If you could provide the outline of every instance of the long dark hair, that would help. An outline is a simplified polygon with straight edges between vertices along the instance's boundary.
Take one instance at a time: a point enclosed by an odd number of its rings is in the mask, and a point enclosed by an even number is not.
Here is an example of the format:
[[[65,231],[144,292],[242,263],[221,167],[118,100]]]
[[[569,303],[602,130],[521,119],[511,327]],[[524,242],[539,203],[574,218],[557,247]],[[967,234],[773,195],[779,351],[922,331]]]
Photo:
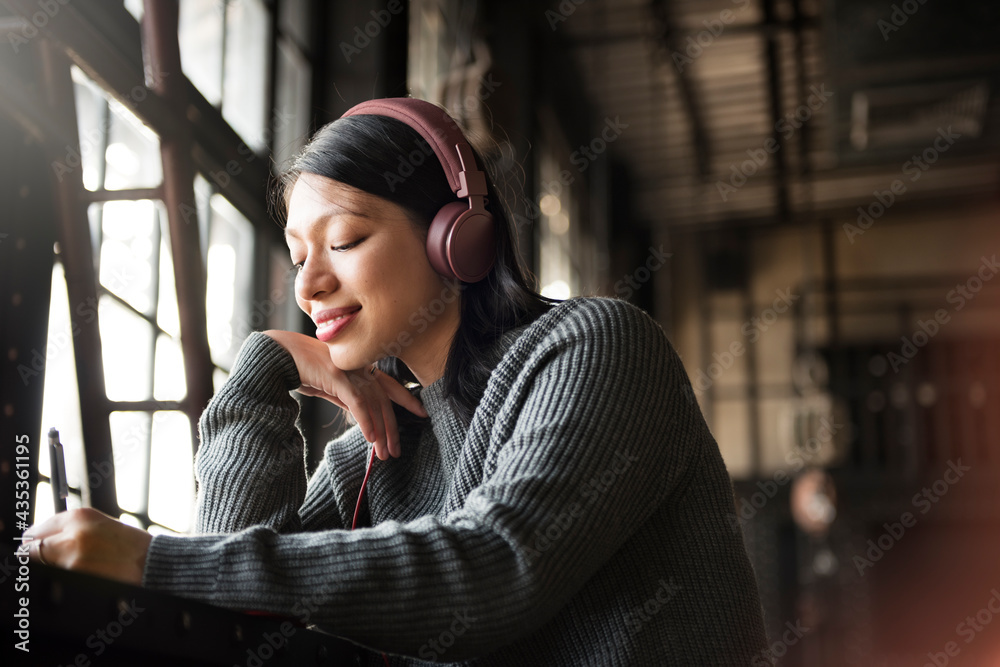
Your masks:
[[[416,223],[425,234],[435,213],[444,205],[457,199],[449,185],[442,166],[417,132],[406,124],[393,118],[374,115],[355,115],[330,122],[318,131],[307,145],[281,171],[277,179],[274,202],[281,207],[279,219],[284,220],[292,187],[302,172],[329,178],[390,201],[411,211]],[[444,376],[445,394],[456,413],[467,425],[470,421],[493,368],[482,353],[506,331],[533,321],[557,302],[534,291],[518,258],[511,218],[496,191],[492,164],[483,161],[480,151],[472,149],[487,176],[489,209],[496,222],[496,262],[486,278],[476,283],[462,283],[460,324],[449,351]],[[379,362],[380,369],[404,384],[417,380],[397,357],[389,357]],[[407,156],[424,154],[421,164]],[[397,410],[397,415],[409,416],[409,412]]]

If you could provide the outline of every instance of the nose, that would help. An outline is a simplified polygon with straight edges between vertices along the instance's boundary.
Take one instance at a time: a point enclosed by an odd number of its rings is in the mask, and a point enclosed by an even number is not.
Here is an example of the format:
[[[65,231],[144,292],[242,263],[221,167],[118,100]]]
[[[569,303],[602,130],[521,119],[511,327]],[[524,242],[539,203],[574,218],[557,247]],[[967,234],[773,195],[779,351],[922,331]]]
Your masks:
[[[321,256],[311,256],[305,263],[297,275],[295,289],[297,298],[301,301],[315,301],[339,288],[339,284],[333,266]]]

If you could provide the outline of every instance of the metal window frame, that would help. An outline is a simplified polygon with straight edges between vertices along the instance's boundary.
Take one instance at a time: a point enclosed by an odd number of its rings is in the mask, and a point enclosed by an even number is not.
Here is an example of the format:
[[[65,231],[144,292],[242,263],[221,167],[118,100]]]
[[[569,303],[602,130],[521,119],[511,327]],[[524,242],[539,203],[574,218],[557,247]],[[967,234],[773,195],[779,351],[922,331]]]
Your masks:
[[[177,35],[177,5],[146,1],[142,26],[118,3],[63,4],[44,22],[32,22],[42,37],[24,57],[41,56],[45,99],[0,67],[0,82],[7,93],[0,102],[6,112],[55,159],[68,147],[79,147],[70,65],[77,66],[160,136],[164,180],[159,187],[116,191],[86,191],[80,175],[59,181],[56,193],[59,234],[71,303],[84,303],[99,296],[86,208],[91,202],[148,198],[161,200],[167,208],[174,265],[176,289],[188,393],[182,401],[108,401],[104,384],[101,339],[96,321],[83,327],[74,339],[84,441],[85,470],[100,464],[114,476],[109,414],[113,411],[181,410],[190,418],[193,446],[198,447],[197,420],[214,392],[205,312],[205,268],[200,246],[193,182],[195,173],[227,175],[213,180],[214,190],[227,198],[254,226],[258,260],[268,254],[260,251],[282,241],[279,228],[270,223],[265,199],[270,175],[267,159],[253,152],[181,71]],[[92,490],[82,489],[84,503],[114,516],[121,513],[114,484],[103,484]],[[28,26],[39,9],[34,1],[0,0],[1,4],[23,17],[22,26]],[[273,131],[274,61],[270,66],[268,131]],[[271,3],[272,43],[277,35],[277,6]],[[255,288],[255,296],[267,291],[263,278]],[[138,517],[149,526],[149,516],[139,512]]]

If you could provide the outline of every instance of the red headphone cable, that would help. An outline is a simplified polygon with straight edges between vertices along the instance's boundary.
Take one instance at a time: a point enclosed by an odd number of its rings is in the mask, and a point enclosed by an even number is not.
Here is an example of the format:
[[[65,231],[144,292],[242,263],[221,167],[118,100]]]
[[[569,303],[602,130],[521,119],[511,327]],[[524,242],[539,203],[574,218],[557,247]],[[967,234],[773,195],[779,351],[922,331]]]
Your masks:
[[[354,530],[357,524],[358,517],[360,510],[362,501],[375,458],[375,448],[373,442],[370,456],[367,465],[365,474],[362,483],[352,521],[351,530]],[[382,653],[383,660],[386,667],[390,667],[387,655]]]
[[[375,451],[374,444],[373,442],[370,456],[367,465],[365,474],[362,483],[352,521],[351,530],[354,530],[356,526],[361,506],[362,501],[365,491],[375,458]]]

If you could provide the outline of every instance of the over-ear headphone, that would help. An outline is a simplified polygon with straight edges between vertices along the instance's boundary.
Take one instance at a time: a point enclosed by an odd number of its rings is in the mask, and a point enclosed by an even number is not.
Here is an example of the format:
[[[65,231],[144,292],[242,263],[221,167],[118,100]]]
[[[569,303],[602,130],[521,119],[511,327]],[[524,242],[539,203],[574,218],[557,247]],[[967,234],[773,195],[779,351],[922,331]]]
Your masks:
[[[460,199],[469,199],[446,204],[437,212],[429,228],[426,247],[429,260],[437,273],[466,282],[476,282],[484,278],[492,267],[495,259],[495,223],[492,214],[486,210],[487,187],[485,174],[478,168],[471,148],[460,128],[447,112],[430,102],[413,98],[386,98],[362,102],[345,112],[342,117],[357,115],[382,115],[402,121],[419,133],[427,142],[443,167],[451,188]]]

